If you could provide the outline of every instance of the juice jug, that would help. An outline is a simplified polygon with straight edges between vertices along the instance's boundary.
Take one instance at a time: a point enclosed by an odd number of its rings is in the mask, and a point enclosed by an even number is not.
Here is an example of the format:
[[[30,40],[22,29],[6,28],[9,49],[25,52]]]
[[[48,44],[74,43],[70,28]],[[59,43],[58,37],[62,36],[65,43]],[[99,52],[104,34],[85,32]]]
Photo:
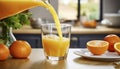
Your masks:
[[[0,0],[0,20],[2,20],[3,19],[11,16],[24,11],[31,8],[38,6],[41,6],[46,8],[48,6],[45,4],[49,2],[46,0]]]

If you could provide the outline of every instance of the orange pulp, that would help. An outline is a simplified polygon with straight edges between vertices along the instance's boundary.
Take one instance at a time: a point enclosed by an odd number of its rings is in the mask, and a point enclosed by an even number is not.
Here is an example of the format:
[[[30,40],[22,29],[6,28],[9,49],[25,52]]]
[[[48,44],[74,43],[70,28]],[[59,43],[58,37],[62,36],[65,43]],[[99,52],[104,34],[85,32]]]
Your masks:
[[[99,55],[103,54],[107,51],[109,44],[107,41],[101,40],[90,40],[92,41],[88,41],[87,44],[87,48],[91,53],[95,55]]]

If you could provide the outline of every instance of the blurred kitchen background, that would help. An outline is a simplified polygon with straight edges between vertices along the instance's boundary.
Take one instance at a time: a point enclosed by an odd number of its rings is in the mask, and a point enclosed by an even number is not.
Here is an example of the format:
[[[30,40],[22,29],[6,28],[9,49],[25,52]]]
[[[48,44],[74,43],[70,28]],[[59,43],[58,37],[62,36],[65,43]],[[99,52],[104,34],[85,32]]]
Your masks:
[[[82,16],[87,16],[87,19],[90,20],[96,20],[101,21],[104,17],[105,14],[118,14],[116,13],[120,12],[120,0],[53,0],[49,0],[50,4],[52,4],[55,9],[57,12],[59,16],[60,20],[77,20],[78,16],[80,18],[82,18]],[[33,17],[36,18],[40,18],[45,21],[49,22],[53,22],[53,18],[52,18],[50,13],[45,8],[41,7],[38,7],[28,10],[33,13]],[[80,1],[80,6],[77,4],[79,4],[78,2]]]
[[[90,40],[100,39],[101,41],[106,35],[111,34],[118,34],[116,35],[120,36],[120,0],[49,0],[50,4],[54,7],[58,14],[61,23],[68,23],[73,25],[71,35],[71,43],[70,47],[75,48],[80,48],[78,47],[85,48],[86,46],[86,42]],[[32,18],[34,19],[31,22],[32,24],[28,26],[25,26],[21,29],[12,31],[17,39],[25,40],[29,42],[31,44],[32,48],[37,48],[42,47],[41,36],[40,30],[40,26],[39,25],[43,23],[54,23],[53,19],[51,15],[48,10],[42,7],[37,7],[27,10],[33,14]]]

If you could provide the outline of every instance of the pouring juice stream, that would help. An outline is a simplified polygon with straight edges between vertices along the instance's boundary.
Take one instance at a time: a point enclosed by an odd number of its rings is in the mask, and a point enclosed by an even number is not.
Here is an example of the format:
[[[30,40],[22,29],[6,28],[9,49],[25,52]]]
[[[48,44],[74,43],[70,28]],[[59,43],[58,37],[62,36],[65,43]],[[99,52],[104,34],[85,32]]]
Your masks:
[[[62,34],[61,29],[60,22],[55,10],[54,9],[49,3],[44,3],[44,2],[40,0],[41,1],[37,0],[0,0],[0,20],[2,20],[3,19],[11,16],[24,11],[31,8],[38,6],[40,6],[44,7],[48,9],[52,15],[55,22],[55,24],[57,28],[57,29],[60,39],[62,39]]]

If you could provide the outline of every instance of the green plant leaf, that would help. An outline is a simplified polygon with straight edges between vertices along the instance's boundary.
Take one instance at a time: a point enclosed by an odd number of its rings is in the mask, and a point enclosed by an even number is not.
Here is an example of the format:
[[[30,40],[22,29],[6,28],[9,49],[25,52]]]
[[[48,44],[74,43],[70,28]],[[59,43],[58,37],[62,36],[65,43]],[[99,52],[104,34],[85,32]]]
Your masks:
[[[27,12],[23,12],[25,13],[20,13],[10,17],[6,18],[2,20],[0,20],[0,25],[3,25],[7,27],[12,27],[14,29],[18,29],[22,27],[22,26],[26,24],[30,24],[30,22],[29,18],[31,17],[31,13]]]

